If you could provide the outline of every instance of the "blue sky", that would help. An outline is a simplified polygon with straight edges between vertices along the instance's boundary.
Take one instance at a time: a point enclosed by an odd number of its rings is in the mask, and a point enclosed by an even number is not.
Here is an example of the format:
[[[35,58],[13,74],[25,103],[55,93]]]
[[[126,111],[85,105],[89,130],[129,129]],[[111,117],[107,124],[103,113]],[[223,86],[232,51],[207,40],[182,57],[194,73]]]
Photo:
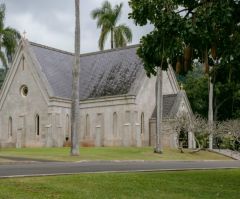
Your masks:
[[[25,31],[27,32],[26,36],[28,40],[38,43],[50,46],[69,51],[73,51],[74,45],[73,46],[74,30],[74,0],[0,0],[0,2],[6,4],[6,17],[5,26],[10,26],[17,29],[22,33]],[[96,51],[98,50],[98,39],[100,32],[100,30],[96,28],[96,21],[92,20],[89,13],[94,9],[101,6],[101,5],[104,0],[80,0],[81,4],[81,53]],[[128,13],[131,11],[128,5],[128,0],[108,0],[114,5],[123,2],[124,4],[122,15],[119,23],[125,23],[133,30],[133,40],[132,44],[137,44],[142,36],[151,30],[151,26],[139,27],[135,26],[132,20],[128,20]],[[106,48],[110,47],[108,40]]]

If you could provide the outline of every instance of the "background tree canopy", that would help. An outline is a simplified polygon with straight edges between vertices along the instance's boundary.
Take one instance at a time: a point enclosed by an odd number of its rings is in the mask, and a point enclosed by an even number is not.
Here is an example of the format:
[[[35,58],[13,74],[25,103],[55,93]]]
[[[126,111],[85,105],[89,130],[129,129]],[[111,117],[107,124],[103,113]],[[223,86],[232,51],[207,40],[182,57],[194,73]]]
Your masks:
[[[129,4],[133,11],[128,16],[134,20],[136,24],[142,26],[148,23],[153,24],[154,30],[150,33],[141,39],[138,54],[143,60],[146,71],[149,76],[156,73],[156,66],[163,64],[163,69],[167,68],[168,64],[172,64],[177,73],[185,76],[189,70],[192,70],[193,60],[204,66],[206,74],[209,70],[209,65],[212,69],[210,75],[214,84],[214,111],[215,119],[228,119],[234,117],[239,117],[240,104],[239,97],[240,80],[239,76],[240,72],[240,0],[193,0],[189,1],[183,0],[130,0]],[[191,87],[184,85],[189,96],[194,111],[206,116],[207,110],[201,109],[206,106],[199,103],[197,99],[191,101],[191,92],[207,88],[199,83],[204,81],[198,79],[199,82]],[[188,75],[186,83],[192,84]],[[203,91],[203,95],[202,101],[206,100]]]
[[[13,57],[18,44],[18,41],[21,37],[20,33],[16,30],[10,27],[4,27],[5,13],[6,7],[5,9],[5,4],[0,4],[0,61],[2,65],[5,68],[0,68],[0,90],[5,78],[8,67],[8,64],[12,62],[12,59]]]

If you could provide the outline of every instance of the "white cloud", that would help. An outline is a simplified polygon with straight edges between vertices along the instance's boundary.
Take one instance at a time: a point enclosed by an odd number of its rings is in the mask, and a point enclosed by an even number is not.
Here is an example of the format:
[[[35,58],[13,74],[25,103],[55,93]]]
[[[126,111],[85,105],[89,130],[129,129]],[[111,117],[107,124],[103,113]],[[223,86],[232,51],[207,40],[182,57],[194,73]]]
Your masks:
[[[73,51],[74,35],[74,25],[75,21],[74,14],[74,0],[33,0],[5,0],[7,8],[6,19],[6,24],[19,30],[22,33],[25,29],[27,32],[27,38],[32,41],[62,49],[64,50]],[[80,5],[81,13],[81,52],[89,52],[98,50],[98,39],[100,32],[100,30],[96,28],[96,21],[91,19],[90,12],[94,9],[101,6],[101,5],[104,0],[92,0],[84,1],[82,0]],[[128,19],[128,14],[130,11],[127,0],[109,0],[114,5],[121,2],[124,2],[123,12],[119,23],[126,23],[133,30],[133,44],[139,43],[140,37],[150,31],[151,26],[141,27],[136,27],[132,21]],[[108,41],[107,49],[110,46]]]

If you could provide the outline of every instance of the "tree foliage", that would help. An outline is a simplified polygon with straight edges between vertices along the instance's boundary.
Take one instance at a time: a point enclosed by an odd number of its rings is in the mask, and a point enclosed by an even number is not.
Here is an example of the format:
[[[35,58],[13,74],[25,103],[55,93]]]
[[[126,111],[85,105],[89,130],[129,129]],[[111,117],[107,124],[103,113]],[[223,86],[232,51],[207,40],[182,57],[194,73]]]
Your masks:
[[[109,34],[110,34],[111,38],[111,48],[116,48],[126,46],[127,44],[128,43],[132,41],[132,33],[130,29],[127,25],[123,24],[117,25],[118,22],[121,15],[122,9],[123,4],[121,3],[113,8],[109,1],[104,1],[101,7],[101,8],[94,9],[91,14],[91,15],[93,19],[97,19],[97,28],[101,28],[101,32],[99,40],[99,46],[100,50],[103,50],[104,48],[105,43]]]
[[[193,0],[189,1],[183,0],[130,0],[129,4],[133,11],[128,16],[134,20],[136,24],[141,26],[151,23],[154,27],[153,31],[141,39],[138,54],[143,60],[146,72],[149,76],[156,73],[156,67],[162,65],[165,70],[169,64],[171,64],[178,74],[186,75],[189,70],[192,70],[193,60],[203,65],[207,74],[209,73],[214,84],[214,95],[215,119],[224,119],[234,117],[239,117],[239,112],[233,111],[240,106],[239,96],[240,80],[238,75],[240,72],[240,0]],[[227,116],[223,114],[225,110],[231,110]]]
[[[143,60],[145,64],[146,71],[151,74],[155,74],[155,67],[159,65],[162,58],[167,68],[166,62],[174,63],[177,57],[182,58],[185,72],[191,65],[191,61],[195,58],[203,62],[205,61],[205,53],[206,51],[208,56],[212,55],[211,58],[222,58],[221,63],[229,63],[230,59],[233,55],[237,57],[239,53],[233,48],[230,49],[231,46],[239,45],[239,22],[240,5],[238,0],[194,0],[190,1],[182,0],[131,0],[129,4],[132,9],[132,13],[129,14],[130,18],[133,18],[136,24],[142,26],[150,23],[154,25],[154,30],[148,35],[143,37],[141,41],[141,45],[138,53]]]
[[[18,41],[21,37],[19,32],[16,30],[10,27],[4,27],[5,13],[6,7],[5,9],[5,4],[0,4],[0,59],[4,67],[7,69],[7,65],[12,62],[12,59],[16,49],[18,42]]]
[[[197,65],[198,66],[193,67],[193,70],[188,72],[189,73],[185,76],[178,76],[178,78],[187,94],[189,100],[191,105],[192,111],[193,109],[194,114],[200,115],[205,118],[207,118],[208,108],[208,80],[204,73],[202,69],[202,67]]]

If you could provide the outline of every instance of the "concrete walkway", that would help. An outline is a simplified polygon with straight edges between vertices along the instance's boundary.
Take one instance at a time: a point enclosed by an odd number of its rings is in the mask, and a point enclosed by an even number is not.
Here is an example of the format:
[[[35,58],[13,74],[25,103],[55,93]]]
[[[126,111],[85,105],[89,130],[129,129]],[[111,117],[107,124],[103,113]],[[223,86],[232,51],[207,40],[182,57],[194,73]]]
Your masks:
[[[240,160],[240,152],[234,151],[227,149],[214,149],[211,151],[218,153],[232,158],[236,160]]]

